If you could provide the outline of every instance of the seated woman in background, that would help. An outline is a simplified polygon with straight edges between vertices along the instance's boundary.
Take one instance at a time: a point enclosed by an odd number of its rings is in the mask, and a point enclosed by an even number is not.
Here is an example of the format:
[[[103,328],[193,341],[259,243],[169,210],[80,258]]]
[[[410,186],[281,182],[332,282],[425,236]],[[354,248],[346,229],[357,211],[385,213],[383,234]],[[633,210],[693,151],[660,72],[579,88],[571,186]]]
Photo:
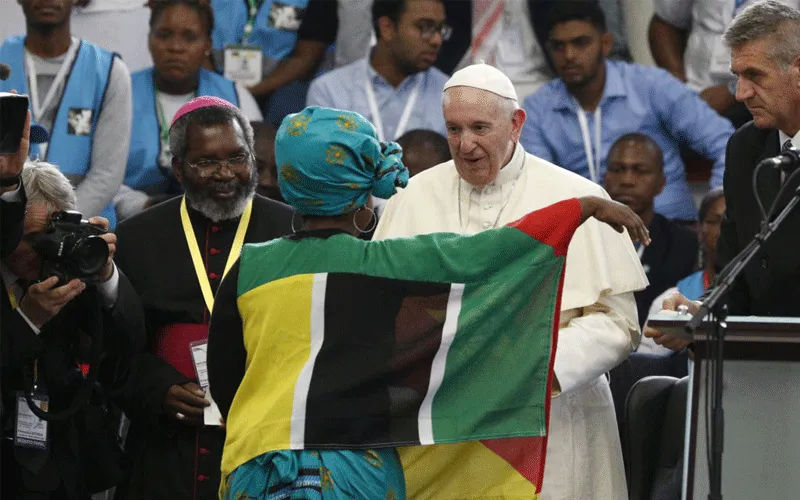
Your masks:
[[[172,175],[168,127],[178,109],[194,97],[205,95],[223,98],[239,107],[250,121],[262,121],[262,115],[253,97],[246,88],[202,67],[211,51],[211,34],[214,22],[213,13],[208,3],[195,0],[160,0],[151,2],[150,30],[147,43],[155,65],[132,74],[133,125],[130,150],[124,181],[115,199],[119,219],[123,220],[160,201],[183,193],[180,185]]]
[[[226,442],[223,456],[221,498],[386,499],[405,500],[405,476],[394,445],[404,443],[409,420],[396,417],[422,399],[413,372],[419,352],[408,345],[429,326],[444,321],[444,308],[448,306],[448,292],[442,293],[443,278],[427,275],[425,282],[408,271],[411,262],[447,262],[438,267],[461,269],[457,258],[491,263],[474,255],[475,247],[456,256],[453,248],[462,248],[471,237],[433,245],[426,238],[368,242],[356,240],[359,235],[369,232],[377,220],[369,204],[370,196],[388,199],[409,181],[398,144],[378,142],[373,125],[356,113],[311,106],[285,118],[277,134],[275,147],[280,189],[286,202],[304,217],[302,226],[293,234],[271,244],[245,245],[241,259],[232,266],[216,295],[208,341],[209,390],[226,420]],[[562,202],[570,204],[573,229],[592,216],[649,243],[645,225],[627,206],[608,200],[588,197]],[[324,379],[302,369],[297,382],[311,384],[305,403],[292,400],[299,361],[309,357],[302,345],[308,331],[323,330],[325,346],[319,345],[313,366],[335,363],[335,369]],[[308,300],[309,281],[318,297],[325,295],[321,323],[306,324]],[[266,295],[256,295],[251,310],[243,305],[243,289],[263,291]],[[535,269],[534,257],[523,246],[519,261]],[[541,216],[540,225],[550,231],[564,222]],[[258,273],[288,274],[260,285]],[[484,284],[488,273],[480,271],[474,279]],[[400,314],[411,309],[424,312],[415,317]],[[298,424],[314,414],[313,425]],[[517,240],[508,240],[507,246],[521,247]],[[380,272],[406,277],[385,278]],[[319,292],[333,287],[342,293]],[[375,271],[377,263],[391,271]],[[546,334],[551,334],[552,324],[547,321]],[[309,261],[316,270],[307,274]],[[407,386],[396,382],[411,379]]]
[[[716,248],[722,222],[726,208],[726,201],[722,187],[710,190],[702,199],[699,210],[700,221],[698,235],[701,252],[701,257],[700,261],[702,268],[679,281],[676,286],[665,291],[655,299],[650,307],[648,316],[656,314],[662,310],[662,304],[665,299],[677,292],[692,300],[700,300],[705,292],[716,277],[715,264]],[[637,352],[671,355],[673,351],[654,342],[652,338],[643,336]]]

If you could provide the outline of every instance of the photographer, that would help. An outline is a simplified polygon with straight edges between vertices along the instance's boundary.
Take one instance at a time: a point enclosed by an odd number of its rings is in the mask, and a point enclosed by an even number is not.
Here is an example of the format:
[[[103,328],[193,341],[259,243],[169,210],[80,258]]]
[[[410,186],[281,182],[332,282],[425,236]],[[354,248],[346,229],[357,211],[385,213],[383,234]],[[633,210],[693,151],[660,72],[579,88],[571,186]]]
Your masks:
[[[17,247],[0,261],[3,282],[0,324],[0,370],[2,374],[3,401],[1,458],[3,475],[0,490],[1,498],[64,499],[88,499],[91,493],[107,489],[121,479],[122,453],[117,441],[116,427],[109,414],[109,393],[122,385],[128,372],[129,361],[143,346],[144,328],[141,304],[126,277],[119,272],[113,261],[116,235],[105,232],[109,221],[100,217],[89,218],[88,224],[53,216],[64,210],[74,210],[76,203],[74,191],[66,177],[50,164],[28,162],[22,170],[21,177],[27,197],[23,236]],[[47,413],[43,421],[30,407],[34,404]],[[60,258],[54,258],[52,248],[59,248]],[[54,274],[66,276],[64,284]]]

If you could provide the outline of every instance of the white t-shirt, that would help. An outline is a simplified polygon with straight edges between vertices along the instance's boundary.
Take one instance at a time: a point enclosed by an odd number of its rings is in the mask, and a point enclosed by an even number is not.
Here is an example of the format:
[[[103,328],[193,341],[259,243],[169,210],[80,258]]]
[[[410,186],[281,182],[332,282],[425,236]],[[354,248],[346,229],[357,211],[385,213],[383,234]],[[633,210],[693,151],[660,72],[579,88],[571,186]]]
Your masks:
[[[730,71],[730,49],[724,46],[722,39],[724,31],[740,11],[758,0],[746,0],[737,7],[737,0],[654,0],[654,12],[660,19],[677,28],[690,31],[684,55],[684,63],[688,86],[694,90],[699,91],[712,86],[729,84],[736,79]],[[782,3],[800,9],[800,0],[778,0]]]
[[[496,67],[505,73],[513,83],[520,102],[553,77],[544,54],[533,31],[527,2],[516,2],[505,2],[502,23],[502,33],[498,41],[496,57]]]
[[[178,95],[173,95],[167,94],[157,91],[156,95],[162,107],[167,124],[171,124],[175,115],[180,108],[194,97],[193,93]],[[263,121],[263,116],[253,96],[246,87],[236,82],[236,87],[239,98],[239,107],[246,118],[250,121]]]
[[[92,0],[84,7],[75,7],[75,13],[94,12],[120,11],[133,10],[143,7],[146,1],[140,0]]]

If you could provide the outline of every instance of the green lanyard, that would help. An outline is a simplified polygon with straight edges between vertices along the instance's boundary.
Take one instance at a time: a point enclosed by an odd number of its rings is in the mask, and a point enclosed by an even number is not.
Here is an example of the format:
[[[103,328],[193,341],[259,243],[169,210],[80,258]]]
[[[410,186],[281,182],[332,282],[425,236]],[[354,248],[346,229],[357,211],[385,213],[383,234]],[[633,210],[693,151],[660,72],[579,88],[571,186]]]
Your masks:
[[[162,148],[169,146],[169,126],[167,123],[161,103],[158,96],[158,91],[154,80],[153,85],[154,99],[156,104],[157,116],[159,124],[159,134]],[[197,97],[199,91],[196,89],[193,94],[193,98]],[[198,90],[199,88],[199,81],[198,83]]]
[[[263,2],[263,0],[247,0],[249,8],[248,19],[244,27],[244,31],[243,44],[247,44],[254,27],[256,17],[257,17],[260,6]]]
[[[159,124],[159,134],[161,141],[162,145],[169,143],[169,128],[167,125],[162,106],[160,102],[155,84],[154,85],[154,98],[156,103],[157,113]]]

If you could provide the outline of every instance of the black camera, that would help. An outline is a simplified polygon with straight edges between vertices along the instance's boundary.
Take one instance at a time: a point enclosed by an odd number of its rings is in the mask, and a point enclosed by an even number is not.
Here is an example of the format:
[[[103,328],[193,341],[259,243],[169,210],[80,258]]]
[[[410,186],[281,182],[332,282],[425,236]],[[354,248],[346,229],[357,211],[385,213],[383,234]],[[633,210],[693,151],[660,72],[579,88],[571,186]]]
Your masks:
[[[0,154],[12,154],[17,153],[24,130],[28,107],[28,100],[27,96],[0,92]]]
[[[109,255],[108,243],[99,236],[107,231],[82,219],[82,213],[74,211],[61,211],[53,214],[45,230],[37,235],[33,245],[41,260],[40,278],[44,280],[52,276],[58,276],[60,285],[77,278],[88,284],[97,283]]]

